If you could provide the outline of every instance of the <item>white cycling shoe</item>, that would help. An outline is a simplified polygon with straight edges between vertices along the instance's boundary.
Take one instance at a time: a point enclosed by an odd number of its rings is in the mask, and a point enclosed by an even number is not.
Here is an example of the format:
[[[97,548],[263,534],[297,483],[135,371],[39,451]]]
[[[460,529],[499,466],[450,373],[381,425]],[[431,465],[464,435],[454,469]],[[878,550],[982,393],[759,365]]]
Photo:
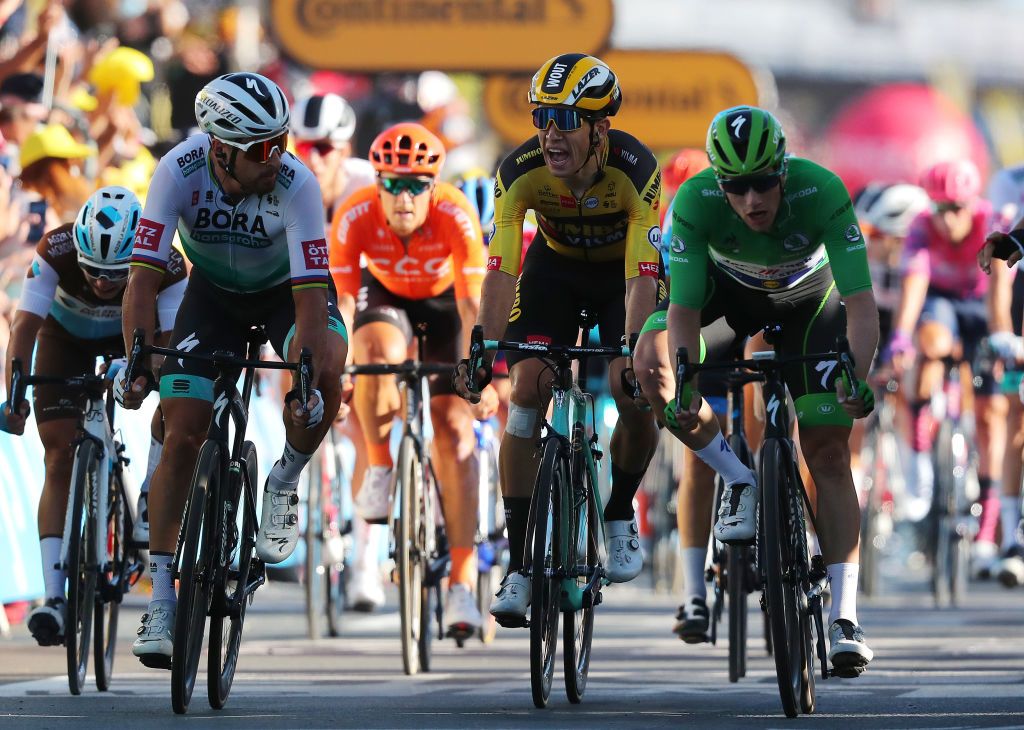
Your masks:
[[[447,622],[447,635],[456,638],[466,638],[477,632],[480,627],[482,619],[473,594],[469,587],[460,583],[451,586],[448,591],[444,611],[445,618]]]
[[[525,627],[527,609],[531,599],[531,585],[528,577],[519,572],[511,572],[503,578],[500,588],[491,603],[489,611],[495,618],[498,624],[507,628]]]
[[[836,675],[841,677],[850,678],[857,677],[862,673],[873,658],[873,652],[867,645],[862,628],[845,619],[837,619],[829,627],[830,650],[828,654],[828,658]]]
[[[724,488],[718,515],[718,519],[713,528],[715,538],[723,543],[744,545],[753,542],[756,529],[756,514],[759,491],[756,485],[739,482]]]
[[[299,498],[296,490],[278,491],[270,488],[269,479],[264,491],[261,520],[256,543],[257,556],[267,564],[277,564],[287,559],[296,548],[298,540],[298,506]]]
[[[608,564],[606,568],[606,576],[612,583],[624,583],[632,580],[641,572],[643,565],[643,557],[638,536],[639,536],[637,523],[635,517],[627,520],[612,520],[606,522],[606,543],[608,558]]]
[[[372,612],[385,603],[385,595],[382,577],[379,568],[375,565],[368,567],[353,565],[351,571],[347,588],[350,598],[350,606],[354,611],[366,613]]]
[[[137,632],[138,636],[132,647],[133,654],[139,658],[141,663],[150,668],[170,669],[173,650],[173,633],[176,611],[176,601],[166,600],[150,601],[147,613],[143,615],[141,625]]]
[[[354,509],[357,515],[369,524],[386,524],[389,514],[389,504],[390,492],[394,469],[380,465],[368,467],[359,492],[354,501]]]

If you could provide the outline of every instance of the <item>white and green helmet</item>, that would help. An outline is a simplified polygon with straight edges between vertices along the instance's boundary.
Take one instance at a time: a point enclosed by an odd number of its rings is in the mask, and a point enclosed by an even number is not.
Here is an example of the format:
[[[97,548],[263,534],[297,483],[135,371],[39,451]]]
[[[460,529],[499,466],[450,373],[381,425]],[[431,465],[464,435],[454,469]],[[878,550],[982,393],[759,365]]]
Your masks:
[[[752,106],[737,106],[719,112],[712,121],[707,134],[706,152],[717,177],[731,178],[784,170],[786,150],[785,134],[779,121],[768,111]]]

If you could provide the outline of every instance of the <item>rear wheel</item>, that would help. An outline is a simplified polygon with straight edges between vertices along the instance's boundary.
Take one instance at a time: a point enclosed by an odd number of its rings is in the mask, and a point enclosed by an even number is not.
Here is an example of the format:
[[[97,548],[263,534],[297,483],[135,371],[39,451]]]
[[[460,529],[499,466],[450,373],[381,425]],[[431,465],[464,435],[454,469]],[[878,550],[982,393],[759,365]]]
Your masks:
[[[746,576],[748,568],[750,550],[748,546],[726,545],[726,549],[729,629],[729,682],[735,682],[745,675],[747,634],[747,604],[748,588]]]
[[[766,598],[780,697],[785,714],[789,717],[796,717],[799,711],[797,694],[801,691],[802,659],[803,646],[800,611],[792,586],[793,565],[785,514],[789,506],[783,503],[785,483],[788,478],[788,455],[778,440],[768,439],[762,446],[760,480],[764,518]]]
[[[118,617],[121,598],[127,590],[125,583],[128,579],[127,526],[127,509],[123,499],[124,491],[120,468],[111,472],[108,494],[108,512],[102,539],[105,544],[104,554],[106,563],[103,575],[107,593],[97,599],[94,629],[94,664],[97,688],[101,691],[109,690],[116,648]]]
[[[221,709],[225,704],[232,686],[237,663],[246,610],[252,595],[242,598],[247,584],[253,579],[251,572],[254,556],[256,525],[246,505],[246,493],[240,477],[231,484],[232,500],[224,503],[223,509],[229,509],[222,524],[228,531],[226,560],[214,573],[219,579],[212,589],[220,594],[211,616],[208,659],[208,696],[212,708]],[[242,456],[250,486],[258,483],[257,453],[253,442],[245,441],[242,450]],[[237,533],[238,510],[242,510],[242,522],[241,535]]]
[[[556,575],[559,569],[558,532],[561,526],[560,515],[560,499],[567,476],[564,459],[560,455],[560,443],[557,438],[549,438],[544,444],[540,468],[534,491],[531,514],[532,540],[526,544],[531,558],[529,569],[531,580],[530,644],[532,697],[536,707],[545,708],[550,695],[557,644],[561,589],[560,580]]]
[[[400,502],[400,513],[396,522],[395,558],[398,568],[400,615],[403,667],[407,675],[416,674],[420,667],[419,638],[421,627],[423,568],[423,562],[419,537],[421,532],[419,502],[422,489],[422,470],[414,439],[410,436],[404,436],[399,451],[396,494]]]
[[[173,639],[173,652],[171,674],[172,705],[175,713],[185,714],[191,699],[202,651],[205,624],[212,600],[212,577],[214,562],[212,533],[216,530],[207,516],[211,503],[211,494],[220,494],[221,462],[221,445],[213,441],[205,441],[200,451],[182,524],[183,533],[180,542],[180,558],[178,567],[179,589]]]
[[[72,490],[73,498],[70,507],[67,554],[68,593],[65,635],[69,689],[74,696],[80,694],[84,685],[88,661],[95,603],[97,575],[94,567],[90,567],[97,521],[87,506],[94,504],[97,485],[98,459],[96,445],[86,438],[78,446],[74,462]]]
[[[955,462],[953,450],[954,429],[951,422],[946,421],[941,424],[935,442],[933,456],[935,463],[935,473],[932,509],[928,518],[929,524],[932,570],[932,591],[936,606],[940,608],[949,606],[952,602],[951,587],[958,540],[955,530]]]

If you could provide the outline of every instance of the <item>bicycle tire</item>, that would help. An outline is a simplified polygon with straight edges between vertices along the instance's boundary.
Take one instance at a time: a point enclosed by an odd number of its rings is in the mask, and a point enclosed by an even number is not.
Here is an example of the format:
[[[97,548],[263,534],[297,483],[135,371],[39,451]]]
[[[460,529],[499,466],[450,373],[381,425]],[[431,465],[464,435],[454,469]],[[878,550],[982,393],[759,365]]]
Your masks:
[[[120,469],[113,469],[111,473],[108,492],[108,514],[105,523],[106,548],[105,555],[108,562],[103,573],[106,595],[98,596],[95,606],[94,643],[94,667],[97,690],[108,691],[111,682],[117,641],[117,630],[121,597],[125,591],[127,552],[127,523],[126,506],[123,499],[124,491]]]
[[[799,659],[799,694],[801,711],[805,714],[813,714],[816,708],[815,655],[816,646],[814,636],[815,610],[820,615],[820,604],[811,604],[807,598],[810,587],[810,563],[808,546],[806,540],[807,530],[805,513],[804,492],[795,459],[790,458],[786,494],[788,505],[787,534],[792,536],[789,560],[791,582],[789,587],[797,612],[797,626],[800,646]]]
[[[726,552],[726,583],[729,620],[729,682],[734,683],[746,675],[748,620],[748,595],[751,591],[749,576],[751,550],[749,546],[737,545],[728,545],[724,548]],[[749,449],[741,434],[734,433],[729,436],[728,442],[731,449],[744,464],[750,465]]]
[[[490,565],[483,565],[483,560],[478,559],[479,568],[476,591],[477,607],[482,619],[477,635],[482,643],[487,644],[492,642],[497,632],[497,621],[489,612],[490,601],[494,592],[494,587],[500,583],[503,574],[501,552],[499,546],[501,539],[501,531],[499,527],[503,522],[503,514],[499,514],[501,499],[499,486],[498,467],[495,450],[489,445],[482,449],[482,455],[479,461],[480,477],[481,481],[486,480],[486,495],[482,494],[481,499],[486,498],[486,514],[488,518],[484,524],[480,526],[484,534],[483,543],[478,548],[478,555],[482,547],[486,546],[490,553]]]
[[[203,443],[196,464],[181,528],[178,569],[179,587],[173,642],[171,677],[172,708],[176,714],[186,714],[192,696],[202,651],[205,623],[212,602],[211,573],[213,566],[212,537],[206,514],[212,507],[211,493],[219,492],[223,451],[219,443],[208,440]]]
[[[237,615],[226,615],[219,611],[215,601],[211,611],[208,656],[208,696],[211,708],[222,709],[225,705],[231,690],[236,669],[247,606],[252,594],[248,598],[241,601]],[[230,495],[230,502],[224,501],[222,509],[230,504],[235,506],[233,511],[228,513],[223,524],[234,532],[237,526],[237,510],[242,509],[242,523],[241,532],[235,540],[227,542],[227,559],[225,565],[216,567],[213,590],[222,592],[220,608],[228,608],[247,587],[240,582],[241,576],[246,576],[246,583],[250,578],[249,574],[253,562],[257,525],[253,524],[249,511],[245,506],[244,486],[240,479]],[[241,453],[250,485],[258,484],[258,467],[256,447],[251,441],[244,441]],[[231,575],[236,576],[234,589],[227,588]],[[228,618],[228,631],[224,634],[224,618]],[[236,571],[231,566],[236,559],[238,566]]]
[[[323,559],[324,549],[324,526],[322,505],[324,448],[330,443],[326,438],[315,453],[305,472],[308,486],[305,511],[306,519],[304,535],[305,554],[303,579],[308,639],[319,639],[322,634],[320,617],[326,605],[325,582],[326,571]]]
[[[84,686],[90,650],[90,638],[93,627],[97,574],[94,568],[90,567],[96,519],[92,512],[95,503],[96,475],[99,461],[95,443],[89,439],[83,439],[76,450],[73,474],[67,553],[68,593],[65,639],[69,688],[72,695],[80,695]]]
[[[419,509],[417,540],[420,565],[420,587],[419,628],[417,643],[420,670],[427,672],[431,670],[433,641],[435,633],[434,625],[438,636],[444,636],[443,616],[444,606],[441,585],[443,573],[435,575],[433,571],[442,569],[435,562],[439,554],[439,546],[448,544],[442,528],[438,526],[438,508],[434,501],[438,496],[436,479],[427,456],[418,460],[419,475]],[[465,640],[459,639],[457,644],[461,648]]]
[[[954,483],[954,457],[952,451],[953,427],[951,422],[945,420],[940,426],[933,448],[933,457],[935,465],[932,508],[929,517],[930,548],[932,568],[931,585],[934,602],[937,608],[944,608],[950,606],[952,602],[951,590],[952,582],[952,563],[955,547],[954,543],[952,506],[954,502],[955,487]]]
[[[407,675],[415,675],[420,668],[419,645],[419,633],[421,624],[423,565],[418,543],[420,532],[419,494],[422,489],[422,472],[414,438],[410,435],[405,435],[400,443],[395,491],[400,502],[400,510],[396,523],[395,558],[398,568],[400,617],[403,669]]]
[[[760,483],[762,492],[761,506],[764,514],[765,570],[765,590],[780,700],[787,718],[799,715],[798,695],[801,685],[802,645],[799,614],[793,591],[789,589],[784,566],[789,565],[786,522],[783,510],[788,508],[783,502],[783,481],[788,479],[787,453],[777,439],[767,439],[762,446]]]
[[[861,452],[861,463],[865,465],[864,474],[866,493],[861,521],[860,548],[860,589],[862,594],[871,597],[879,594],[879,569],[880,553],[877,543],[877,525],[880,497],[885,477],[885,470],[892,466],[885,463],[881,455],[884,436],[880,431],[879,421],[876,417],[868,426]]]
[[[566,469],[558,438],[549,438],[544,444],[531,508],[532,540],[526,545],[531,557],[529,568],[531,579],[530,639],[531,691],[534,704],[539,709],[546,707],[550,695],[557,645],[561,590],[559,578],[550,576],[559,568],[558,532],[561,528],[560,501]]]
[[[440,622],[440,617],[443,610],[440,587],[421,583],[420,591],[419,624],[417,639],[417,651],[420,671],[427,672],[431,671],[432,649],[434,634],[434,624]]]
[[[577,704],[582,701],[587,685],[596,608],[585,603],[583,609],[563,611],[563,664],[566,693],[570,703]],[[574,534],[569,541],[569,554],[564,561],[568,570],[578,571],[582,564],[588,573],[599,570],[599,551],[597,541],[599,519],[594,496],[597,485],[592,482],[590,470],[584,465],[582,469],[586,497],[573,512],[571,524]],[[576,585],[583,588],[589,581],[588,574],[576,578]],[[585,494],[574,490],[578,497]],[[581,448],[588,448],[584,442]]]

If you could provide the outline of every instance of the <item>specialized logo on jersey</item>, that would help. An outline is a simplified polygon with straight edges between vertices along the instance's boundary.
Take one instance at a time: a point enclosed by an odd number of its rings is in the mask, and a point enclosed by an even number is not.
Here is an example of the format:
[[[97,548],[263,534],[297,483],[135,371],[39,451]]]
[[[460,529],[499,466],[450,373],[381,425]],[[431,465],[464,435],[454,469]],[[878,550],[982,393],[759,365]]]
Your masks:
[[[309,270],[324,270],[328,268],[328,248],[325,239],[315,239],[317,240],[303,241],[301,245],[306,267]]]
[[[155,222],[145,218],[141,218],[137,227],[134,243],[134,247],[147,251],[157,252],[165,229],[165,224]]]

